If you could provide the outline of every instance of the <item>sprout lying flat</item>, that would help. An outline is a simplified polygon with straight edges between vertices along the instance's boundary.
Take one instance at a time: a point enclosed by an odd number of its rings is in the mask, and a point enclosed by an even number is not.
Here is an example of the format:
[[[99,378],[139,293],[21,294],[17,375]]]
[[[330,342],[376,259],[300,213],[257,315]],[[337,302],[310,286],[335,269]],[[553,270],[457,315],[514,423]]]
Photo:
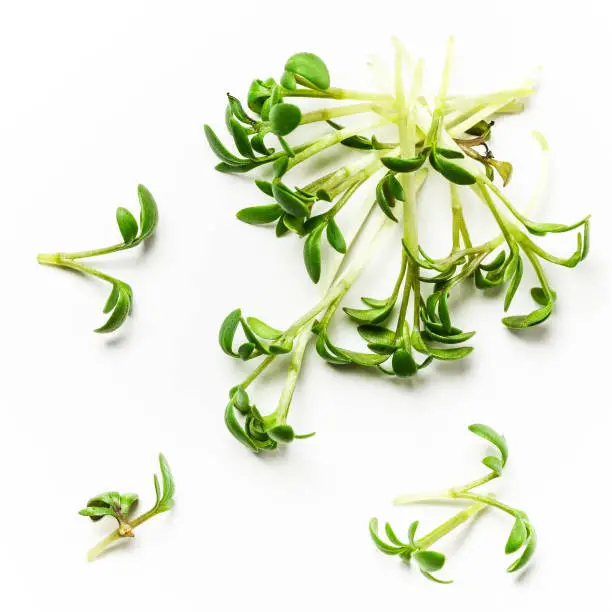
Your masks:
[[[589,242],[589,217],[570,224],[532,222],[527,213],[538,201],[538,194],[523,212],[507,196],[502,188],[511,180],[512,164],[495,157],[489,144],[502,116],[523,110],[524,99],[534,94],[533,83],[481,96],[448,96],[452,49],[450,41],[438,95],[430,102],[422,93],[422,62],[413,62],[399,43],[395,43],[394,95],[334,88],[324,61],[309,52],[290,57],[280,79],[257,79],[250,85],[246,110],[237,98],[228,95],[226,123],[238,154],[229,151],[210,126],[204,126],[209,145],[220,160],[216,170],[226,173],[246,173],[261,167],[269,173],[255,179],[256,187],[270,200],[238,211],[237,218],[250,225],[274,225],[277,238],[290,233],[302,241],[305,269],[312,282],[325,285],[321,299],[284,331],[234,310],[224,321],[219,338],[226,354],[246,361],[261,359],[260,364],[231,393],[224,417],[231,433],[253,451],[270,449],[296,438],[286,419],[309,339],[314,336],[317,353],[331,365],[369,368],[397,378],[410,378],[435,362],[463,359],[472,353],[473,330],[465,331],[454,324],[452,292],[467,281],[484,291],[506,286],[504,310],[509,310],[522,281],[525,266],[532,266],[539,284],[530,291],[536,306],[532,312],[503,317],[504,326],[519,330],[543,323],[553,312],[556,298],[542,263],[547,262],[571,268],[587,257]],[[432,173],[447,180],[452,223],[447,256],[431,257],[423,247],[416,216],[419,189]],[[346,295],[369,261],[380,236],[395,229],[400,262],[396,280],[385,297],[362,297],[362,307],[346,302]],[[288,377],[275,412],[266,415],[257,410],[245,391],[267,367],[285,353],[290,359]],[[291,170],[335,146],[361,152],[361,157],[297,187],[291,183]],[[481,244],[474,244],[463,212],[462,193],[473,191],[499,228],[499,234]],[[355,193],[369,181],[376,181],[375,198],[351,239],[346,239],[337,214],[356,200]],[[359,351],[340,346],[331,338],[332,321],[343,311],[353,322],[366,347]],[[558,257],[543,249],[536,240],[543,235],[576,231],[576,249],[568,258]],[[287,136],[314,122],[326,122],[331,130],[319,138],[298,145],[287,142]],[[355,103],[304,112],[294,103],[300,98],[350,100]],[[542,149],[542,173],[538,193],[544,184],[548,147],[543,135],[533,134]],[[355,115],[369,116],[369,121],[357,127],[344,127],[336,120]],[[377,138],[378,127],[395,126],[397,136],[393,140]],[[332,247],[332,257],[323,257],[324,240]],[[239,329],[245,338],[237,341]]]

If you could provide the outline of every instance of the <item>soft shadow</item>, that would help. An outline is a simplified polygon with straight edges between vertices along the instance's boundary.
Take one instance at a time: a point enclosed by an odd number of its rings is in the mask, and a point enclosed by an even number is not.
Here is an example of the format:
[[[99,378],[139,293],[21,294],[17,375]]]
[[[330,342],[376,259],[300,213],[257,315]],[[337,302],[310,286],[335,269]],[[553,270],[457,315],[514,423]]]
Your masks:
[[[547,341],[551,336],[550,326],[546,325],[537,325],[537,326],[521,329],[516,329],[508,328],[509,333],[524,342],[536,344]]]
[[[534,570],[535,563],[532,560],[529,565],[528,565],[516,576],[515,581],[516,584],[522,584],[530,580]]]

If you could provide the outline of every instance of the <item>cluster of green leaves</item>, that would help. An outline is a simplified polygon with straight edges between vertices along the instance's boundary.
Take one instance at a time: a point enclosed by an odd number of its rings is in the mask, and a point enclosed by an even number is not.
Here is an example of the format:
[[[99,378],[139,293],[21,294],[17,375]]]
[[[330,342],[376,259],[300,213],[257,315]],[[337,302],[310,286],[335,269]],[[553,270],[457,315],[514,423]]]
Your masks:
[[[415,561],[422,573],[428,578],[441,583],[449,583],[432,576],[432,572],[440,570],[445,564],[446,558],[442,553],[429,550],[432,545],[486,508],[493,507],[510,515],[514,521],[504,548],[505,554],[520,553],[506,570],[511,573],[519,570],[526,566],[535,553],[537,539],[535,530],[526,513],[501,502],[494,495],[472,493],[475,489],[501,476],[508,460],[508,446],[505,438],[490,427],[483,424],[473,424],[468,428],[471,432],[487,441],[495,447],[497,452],[493,455],[486,455],[481,462],[490,470],[486,476],[459,487],[455,487],[434,495],[398,497],[396,503],[417,503],[427,501],[467,500],[475,503],[471,507],[461,512],[420,539],[415,541],[415,533],[419,523],[415,521],[409,526],[407,542],[401,542],[388,522],[384,527],[388,543],[379,536],[377,518],[370,521],[370,534],[377,548],[385,554],[398,556],[405,562]]]
[[[62,267],[95,277],[107,282],[113,287],[103,309],[104,314],[109,314],[107,321],[101,326],[94,330],[98,333],[108,333],[116,331],[125,321],[132,310],[133,296],[132,288],[125,282],[102,272],[92,267],[82,264],[79,260],[131,249],[151,238],[155,232],[158,222],[158,208],[153,196],[145,186],[138,185],[138,197],[140,205],[140,224],[130,211],[122,207],[117,208],[116,215],[117,224],[122,238],[121,243],[99,249],[70,253],[41,254],[37,257],[40,264]]]
[[[394,224],[403,216],[404,234],[398,242],[402,262],[399,276],[387,299],[361,298],[366,308],[343,305],[344,289],[311,316],[302,316],[288,334],[234,311],[224,321],[220,336],[222,349],[230,356],[246,360],[263,358],[262,369],[279,355],[293,353],[296,335],[308,326],[316,336],[316,351],[325,361],[336,366],[369,367],[400,378],[412,377],[433,362],[465,359],[474,349],[466,344],[475,334],[454,324],[452,293],[466,281],[485,291],[507,286],[504,307],[507,312],[523,278],[524,264],[531,264],[541,284],[530,292],[538,307],[528,314],[507,316],[501,320],[508,328],[521,329],[541,323],[550,316],[556,297],[542,266],[542,261],[573,268],[588,255],[589,217],[574,224],[535,223],[517,209],[493,180],[499,178],[505,187],[512,175],[512,164],[496,159],[490,148],[494,122],[481,114],[483,97],[475,101],[472,109],[464,102],[460,109],[462,133],[450,133],[445,123],[449,108],[444,96],[439,96],[437,108],[430,110],[423,98],[414,97],[425,112],[431,112],[431,124],[415,126],[414,154],[403,154],[399,127],[407,115],[398,106],[400,98],[330,87],[329,71],[322,59],[310,53],[298,53],[287,60],[281,79],[253,80],[247,98],[248,112],[236,98],[230,95],[225,120],[238,154],[230,152],[208,125],[204,132],[213,151],[220,159],[219,171],[240,173],[262,168],[254,184],[272,201],[241,209],[236,216],[247,224],[261,226],[274,224],[277,238],[289,234],[303,241],[304,264],[310,280],[319,284],[326,266],[331,266],[326,277],[333,277],[338,254],[347,259],[355,240],[347,242],[337,217],[365,181],[377,175],[375,206]],[[449,184],[453,216],[451,249],[449,255],[437,259],[425,253],[416,233],[412,241],[406,239],[406,219],[410,212],[412,192],[406,193],[404,185],[425,180],[427,173],[441,175]],[[337,167],[300,187],[289,182],[292,169],[336,144],[362,152],[360,161]],[[460,198],[460,189],[471,189],[481,198],[499,226],[501,235],[480,245],[472,244]],[[363,351],[340,347],[330,339],[331,324],[337,312],[342,310],[356,325],[356,332],[367,345]],[[578,248],[568,259],[560,258],[544,250],[529,237],[578,230]],[[302,124],[325,121],[333,130],[313,141],[290,145],[284,138]],[[299,98],[367,100],[365,104],[327,108],[303,114],[295,102]],[[333,118],[371,112],[381,121],[364,127],[346,128]],[[372,131],[384,122],[398,124],[398,142],[381,142]],[[247,425],[260,427],[256,413],[242,412],[230,401],[232,419],[226,421],[235,436],[239,415],[254,417]],[[234,348],[234,335],[240,326],[246,340]],[[281,144],[278,151],[263,140],[270,134]],[[279,440],[270,441],[267,437],[264,448],[274,448]],[[331,248],[326,256],[323,235]],[[329,287],[326,296],[338,289],[337,285]],[[248,383],[260,374],[259,365]]]
[[[80,515],[89,517],[94,522],[100,520],[106,516],[114,518],[118,523],[118,528],[89,551],[88,557],[90,561],[100,554],[117,539],[125,537],[134,537],[134,529],[152,517],[172,509],[174,505],[174,499],[175,485],[169,465],[164,455],[160,453],[159,458],[161,477],[161,486],[158,476],[154,473],[154,484],[156,499],[153,508],[137,517],[131,518],[139,499],[136,493],[127,493],[121,494],[115,491],[107,492],[95,496],[88,501],[86,507],[79,511]]]

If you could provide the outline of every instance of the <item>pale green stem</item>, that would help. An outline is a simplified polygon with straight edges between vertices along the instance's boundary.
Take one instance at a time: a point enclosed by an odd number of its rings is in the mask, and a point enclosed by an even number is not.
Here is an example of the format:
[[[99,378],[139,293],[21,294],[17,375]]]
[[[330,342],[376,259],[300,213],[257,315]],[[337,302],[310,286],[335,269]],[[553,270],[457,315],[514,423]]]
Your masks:
[[[39,255],[38,260],[40,264],[62,267],[72,269],[101,279],[112,284],[119,282],[115,278],[86,265],[75,262],[70,259],[63,259],[60,253],[53,255]]]
[[[422,550],[427,549],[443,537],[479,513],[486,509],[487,504],[478,502],[461,511],[425,536],[414,542],[416,547]]]
[[[156,515],[155,508],[141,515],[128,523],[127,526],[132,528],[130,531],[131,535],[127,535],[121,532],[121,528],[118,528],[103,539],[88,551],[87,556],[88,561],[92,561],[96,558],[110,546],[119,539],[126,537],[133,537],[133,533],[131,531],[149,519]]]
[[[324,109],[310,112],[303,114],[300,123],[302,125],[326,120],[373,111],[373,104],[369,103],[363,103],[361,104],[357,104]]]

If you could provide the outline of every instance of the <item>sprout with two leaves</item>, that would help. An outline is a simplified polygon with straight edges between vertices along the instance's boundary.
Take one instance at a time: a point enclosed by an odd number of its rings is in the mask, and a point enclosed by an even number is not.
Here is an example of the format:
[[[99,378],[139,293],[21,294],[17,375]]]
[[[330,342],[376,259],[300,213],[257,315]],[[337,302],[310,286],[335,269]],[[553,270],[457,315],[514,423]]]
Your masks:
[[[161,475],[161,486],[157,474],[154,475],[154,483],[156,498],[154,505],[150,510],[136,517],[130,518],[138,502],[138,495],[134,493],[127,493],[121,494],[115,491],[107,492],[97,495],[89,500],[85,508],[79,511],[80,515],[89,517],[93,522],[98,521],[107,516],[114,518],[118,523],[118,527],[88,552],[88,560],[92,561],[119,539],[129,537],[134,537],[134,529],[151,518],[157,515],[172,509],[174,505],[175,484],[166,458],[160,453],[159,460]]]
[[[138,185],[138,197],[140,205],[140,225],[130,210],[122,207],[117,208],[116,219],[122,238],[122,242],[111,246],[98,249],[69,253],[60,252],[52,254],[40,254],[37,258],[40,264],[66,268],[104,280],[112,286],[111,292],[103,309],[104,314],[111,313],[105,323],[93,331],[100,333],[108,333],[116,331],[126,320],[132,309],[133,297],[132,288],[125,282],[84,264],[79,260],[131,249],[151,238],[156,229],[158,221],[158,208],[153,196],[145,186]]]
[[[398,505],[433,502],[460,501],[468,501],[473,503],[429,533],[416,540],[416,532],[419,524],[416,520],[409,526],[407,539],[404,543],[397,535],[389,523],[385,524],[386,543],[379,535],[378,520],[374,517],[370,522],[370,534],[377,548],[385,554],[398,556],[407,563],[413,561],[424,576],[436,582],[443,583],[453,582],[441,580],[433,574],[445,566],[446,556],[430,548],[440,540],[487,508],[495,508],[509,515],[514,519],[512,527],[505,545],[505,554],[521,553],[508,567],[507,571],[511,573],[519,570],[526,566],[533,556],[536,548],[536,532],[525,512],[501,502],[492,494],[474,493],[475,489],[501,476],[508,458],[508,448],[505,438],[487,425],[473,424],[468,428],[471,432],[483,438],[497,448],[496,455],[488,455],[481,461],[490,471],[485,476],[463,485],[439,492],[422,495],[407,495],[396,498],[394,503]]]
[[[476,332],[462,330],[454,321],[452,296],[459,286],[468,282],[485,291],[507,286],[503,309],[508,310],[521,283],[526,263],[534,269],[539,285],[530,291],[537,307],[530,313],[503,317],[502,322],[511,329],[523,329],[542,323],[551,315],[556,297],[542,264],[546,262],[573,268],[587,256],[589,241],[589,217],[571,224],[533,222],[527,212],[537,203],[545,184],[548,148],[543,136],[534,134],[542,149],[542,172],[531,206],[520,212],[503,190],[513,174],[510,162],[497,160],[490,148],[495,118],[522,111],[525,98],[534,93],[533,83],[480,96],[449,96],[448,91],[452,50],[450,41],[439,91],[432,101],[422,94],[422,62],[413,62],[396,40],[393,95],[333,88],[326,64],[313,53],[300,53],[289,58],[279,82],[271,79],[253,81],[248,96],[248,112],[235,97],[229,96],[226,123],[239,155],[229,151],[208,125],[204,132],[213,151],[221,160],[216,169],[225,173],[244,173],[258,168],[263,170],[254,183],[271,201],[239,210],[237,218],[251,225],[275,225],[276,237],[292,234],[302,240],[305,268],[312,282],[326,285],[321,300],[284,331],[234,310],[223,323],[220,335],[222,349],[230,356],[247,361],[262,359],[252,373],[231,391],[225,415],[229,430],[251,450],[271,449],[296,437],[287,425],[287,416],[309,337],[316,336],[316,352],[331,365],[372,368],[398,378],[410,378],[434,362],[464,359],[474,349],[466,344]],[[425,251],[417,222],[417,195],[425,180],[434,174],[447,181],[452,219],[448,254],[439,257]],[[400,261],[395,282],[385,298],[362,297],[363,308],[344,303],[345,296],[370,259],[377,237],[398,227],[396,242]],[[246,393],[247,387],[281,354],[290,354],[289,373],[277,410],[267,416],[256,409]],[[322,174],[305,185],[291,186],[291,170],[337,145],[339,154],[350,149],[360,151],[361,157]],[[479,245],[473,242],[464,213],[461,195],[468,190],[474,193],[500,229],[498,235]],[[374,203],[361,216],[351,241],[345,238],[339,214],[356,200],[355,193],[371,179],[376,181]],[[342,347],[332,342],[331,333],[336,314],[343,311],[355,324],[366,351]],[[577,231],[577,248],[568,258],[557,257],[542,248],[535,240],[543,235]],[[297,144],[302,125],[326,121],[331,130],[319,138]],[[300,98],[356,102],[303,113],[295,102]],[[396,126],[396,140],[383,142],[375,133],[381,126]],[[344,128],[335,119],[366,115],[369,121]],[[233,345],[239,328],[244,333],[244,340]]]

